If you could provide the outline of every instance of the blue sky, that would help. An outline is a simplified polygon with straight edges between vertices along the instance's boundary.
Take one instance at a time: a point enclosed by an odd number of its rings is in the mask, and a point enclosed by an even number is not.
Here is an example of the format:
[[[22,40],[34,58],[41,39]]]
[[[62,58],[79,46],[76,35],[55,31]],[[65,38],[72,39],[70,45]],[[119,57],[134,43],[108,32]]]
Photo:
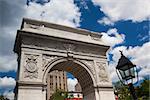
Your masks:
[[[17,68],[17,60],[16,62],[17,56],[13,52],[13,47],[17,29],[19,29],[21,24],[22,18],[25,17],[64,25],[77,28],[81,28],[86,29],[92,31],[98,32],[103,35],[102,39],[106,44],[111,46],[111,47],[107,55],[109,66],[109,70],[111,74],[111,78],[114,80],[118,80],[115,71],[115,67],[120,56],[119,50],[122,50],[125,56],[129,57],[134,64],[140,69],[139,74],[140,79],[142,80],[150,75],[150,52],[149,54],[150,46],[150,30],[149,32],[150,24],[149,20],[150,18],[150,7],[149,0],[125,0],[127,1],[122,0],[118,1],[119,0],[60,0],[18,0],[14,0],[11,2],[8,0],[0,0],[1,8],[1,19],[0,23],[1,27],[0,38],[0,94],[3,94],[10,98],[13,98],[13,89],[15,85],[16,72]],[[72,77],[69,74],[68,77]],[[74,82],[73,78],[71,82]]]

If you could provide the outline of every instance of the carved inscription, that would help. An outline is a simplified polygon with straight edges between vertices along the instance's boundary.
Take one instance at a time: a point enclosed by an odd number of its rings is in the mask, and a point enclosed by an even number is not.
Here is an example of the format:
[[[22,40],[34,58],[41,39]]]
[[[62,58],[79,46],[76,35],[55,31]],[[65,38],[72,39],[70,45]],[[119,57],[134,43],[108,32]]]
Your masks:
[[[25,75],[24,77],[27,78],[27,77],[31,79],[36,78],[38,78],[38,73],[37,60],[38,56],[36,55],[26,55],[25,66],[24,65],[25,71],[24,69]]]
[[[107,72],[105,67],[107,66],[105,65],[107,64],[98,62],[96,63],[99,69],[97,70],[99,70],[98,74],[100,79],[100,82],[109,82]]]

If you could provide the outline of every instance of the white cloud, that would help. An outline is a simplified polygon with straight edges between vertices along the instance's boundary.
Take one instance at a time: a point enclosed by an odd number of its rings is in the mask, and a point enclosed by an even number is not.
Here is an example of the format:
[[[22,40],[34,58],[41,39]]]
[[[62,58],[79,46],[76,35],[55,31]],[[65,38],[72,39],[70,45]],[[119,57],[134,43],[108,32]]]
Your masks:
[[[119,0],[121,1],[115,0],[92,0],[94,4],[100,6],[100,10],[107,16],[102,19],[102,22],[107,22],[104,20],[105,18],[110,19],[111,23],[122,20],[128,21],[126,20],[132,20],[134,22],[141,22],[145,20],[149,20],[148,19],[150,16],[150,5],[149,0]]]
[[[12,91],[9,92],[7,91],[3,93],[3,96],[10,100],[14,100],[14,92]]]
[[[16,55],[6,55],[4,56],[0,56],[0,72],[5,72],[12,71],[16,71],[17,69],[17,59]]]
[[[85,0],[75,0],[73,1],[78,2],[78,4],[81,9],[85,9],[88,10],[89,8],[87,4],[87,1]]]
[[[67,79],[68,91],[75,91],[75,86],[78,82],[76,78],[72,79],[74,78],[69,78]]]
[[[51,0],[50,2],[43,5],[38,4],[33,2],[30,2],[30,5],[26,7],[27,12],[25,16],[31,18],[37,19],[59,24],[74,27],[80,26],[80,19],[81,13],[79,12],[79,8],[75,5],[73,0]],[[62,6],[63,5],[65,6]]]
[[[2,89],[4,91],[9,91],[14,89],[16,84],[16,82],[14,78],[10,77],[5,77],[1,78],[0,76],[0,89]]]
[[[73,27],[77,27],[80,26],[80,19],[81,13],[79,12],[79,8],[74,4],[73,0],[50,0],[50,2],[46,3],[43,5],[38,4],[34,2],[31,2],[29,6],[26,5],[26,0],[13,0],[13,2],[11,2],[8,0],[2,0],[0,3],[1,7],[0,5],[1,16],[0,25],[1,26],[3,27],[0,27],[1,32],[0,33],[0,72],[5,72],[12,71],[12,70],[16,71],[17,67],[17,61],[16,63],[17,57],[13,55],[13,48],[15,40],[16,33],[20,26],[23,17],[33,18],[35,19],[42,20],[55,23],[69,26]],[[42,18],[41,16],[42,14]]]
[[[107,32],[107,33],[102,32],[101,35],[102,33],[102,41],[106,44],[110,46],[113,46],[117,44],[123,43],[125,39],[125,35],[121,34],[118,33],[116,28],[112,29],[109,29]]]
[[[9,99],[10,100],[14,100],[14,96],[13,89],[15,88],[16,84],[16,82],[14,78],[5,76],[6,77],[1,78],[0,76],[0,87],[1,93],[0,94],[4,96],[4,97]]]
[[[114,25],[113,21],[110,19],[106,17],[101,18],[103,19],[98,20],[98,23],[106,25]]]
[[[113,49],[108,53],[113,55],[112,60],[114,61],[110,61],[109,67],[111,74],[112,79],[115,81],[118,81],[114,79],[118,79],[115,71],[115,68],[121,55],[120,54],[119,50],[123,51],[123,54],[127,57],[131,58],[131,60],[133,63],[134,64],[139,68],[141,68],[140,73],[139,71],[139,75],[140,79],[144,79],[144,77],[150,75],[150,54],[149,50],[150,46],[150,42],[148,42],[146,43],[141,46],[137,46],[133,47],[131,46],[128,48],[124,46],[117,47]]]

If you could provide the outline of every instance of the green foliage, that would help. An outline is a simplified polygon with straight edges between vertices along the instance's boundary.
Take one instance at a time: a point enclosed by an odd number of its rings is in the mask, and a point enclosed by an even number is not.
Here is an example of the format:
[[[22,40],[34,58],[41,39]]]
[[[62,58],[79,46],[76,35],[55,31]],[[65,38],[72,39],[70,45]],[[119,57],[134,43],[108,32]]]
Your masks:
[[[5,100],[4,97],[5,96],[0,95],[0,100]]]
[[[69,94],[71,95],[68,95],[68,98],[74,98],[73,94]]]
[[[144,80],[142,84],[141,82],[141,85],[136,88],[138,98],[140,99],[138,100],[150,100],[149,93],[150,86],[149,88],[150,84],[150,80]]]
[[[6,98],[2,95],[0,95],[0,100],[10,100]]]
[[[118,95],[119,100],[131,100],[131,96],[127,86],[123,86],[120,82],[116,82],[118,83],[115,83],[114,87],[115,85],[115,92],[116,90],[115,94]]]
[[[57,89],[53,95],[51,96],[51,100],[64,100],[67,96],[68,95],[67,92],[66,92],[62,90]]]
[[[135,87],[135,91],[137,95],[138,99],[139,100],[150,100],[149,92],[150,88],[149,89],[150,84],[150,80],[144,80],[143,83],[140,83],[142,84],[137,87]],[[120,100],[132,100],[132,97],[128,88],[128,86],[125,86],[120,83],[121,82],[116,82],[115,84],[114,82],[115,94],[118,95],[119,99]]]

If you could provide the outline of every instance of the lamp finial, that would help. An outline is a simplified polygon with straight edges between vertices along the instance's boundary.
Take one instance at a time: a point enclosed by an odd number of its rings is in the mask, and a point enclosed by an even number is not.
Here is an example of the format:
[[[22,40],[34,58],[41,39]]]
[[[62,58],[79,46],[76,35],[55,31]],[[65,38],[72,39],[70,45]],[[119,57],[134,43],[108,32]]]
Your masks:
[[[120,50],[119,50],[122,56],[123,56],[123,52]]]

